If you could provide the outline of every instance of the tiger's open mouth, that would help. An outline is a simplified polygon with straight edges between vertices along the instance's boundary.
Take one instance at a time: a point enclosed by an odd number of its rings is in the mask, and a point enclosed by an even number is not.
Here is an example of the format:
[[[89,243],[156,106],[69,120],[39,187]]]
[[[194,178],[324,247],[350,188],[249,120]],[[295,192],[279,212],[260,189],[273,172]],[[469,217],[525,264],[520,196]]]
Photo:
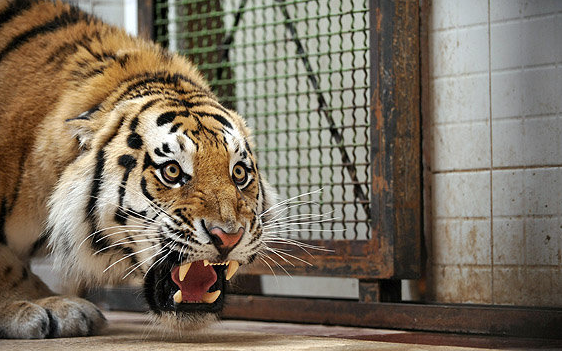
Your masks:
[[[159,313],[163,311],[184,312],[218,312],[222,309],[226,292],[226,281],[230,280],[238,269],[239,265],[238,261],[231,261],[214,263],[207,260],[201,260],[177,266],[167,266],[163,265],[155,269],[150,270],[146,277],[144,286],[145,296],[150,307],[154,312]]]

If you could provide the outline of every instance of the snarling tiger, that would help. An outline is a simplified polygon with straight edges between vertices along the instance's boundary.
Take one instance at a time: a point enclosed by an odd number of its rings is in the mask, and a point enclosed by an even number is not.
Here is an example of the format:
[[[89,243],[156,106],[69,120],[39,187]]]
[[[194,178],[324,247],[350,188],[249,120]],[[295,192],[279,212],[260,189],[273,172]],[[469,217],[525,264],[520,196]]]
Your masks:
[[[38,338],[88,335],[98,332],[106,321],[94,304],[80,298],[54,294],[29,268],[30,257],[51,252],[56,266],[68,281],[78,281],[87,286],[142,281],[147,302],[154,314],[183,328],[213,319],[224,303],[226,284],[241,264],[251,263],[263,246],[263,215],[276,197],[258,170],[251,136],[244,120],[235,112],[223,107],[194,66],[185,58],[168,52],[157,45],[130,36],[120,29],[105,24],[96,18],[60,1],[30,0],[0,0],[0,200],[0,336],[6,338]]]

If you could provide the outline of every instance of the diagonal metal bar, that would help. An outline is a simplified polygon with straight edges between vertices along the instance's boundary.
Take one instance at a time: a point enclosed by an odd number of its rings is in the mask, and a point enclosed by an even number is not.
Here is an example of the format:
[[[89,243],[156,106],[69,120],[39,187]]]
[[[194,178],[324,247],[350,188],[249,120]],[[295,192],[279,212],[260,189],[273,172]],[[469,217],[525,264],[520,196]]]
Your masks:
[[[317,77],[314,73],[307,54],[304,49],[290,15],[285,5],[282,0],[275,0],[282,13],[285,18],[285,26],[289,32],[297,48],[297,56],[299,56],[307,72],[307,77],[311,84],[315,92],[319,106],[319,109],[327,120],[331,136],[337,145],[341,155],[342,163],[347,171],[353,183],[353,190],[355,197],[361,202],[366,214],[370,214],[368,199],[361,186],[357,176],[357,170],[355,166],[352,162],[344,145],[344,141],[343,137],[337,128],[334,120],[330,112],[330,109],[322,92]]]
[[[219,82],[222,78],[224,65],[222,65],[224,62],[229,60],[229,51],[232,43],[239,23],[242,17],[242,14],[248,0],[241,0],[237,11],[235,17],[232,29],[229,32],[222,43],[219,48],[223,50],[219,61],[219,67],[217,67],[216,74],[217,79]]]

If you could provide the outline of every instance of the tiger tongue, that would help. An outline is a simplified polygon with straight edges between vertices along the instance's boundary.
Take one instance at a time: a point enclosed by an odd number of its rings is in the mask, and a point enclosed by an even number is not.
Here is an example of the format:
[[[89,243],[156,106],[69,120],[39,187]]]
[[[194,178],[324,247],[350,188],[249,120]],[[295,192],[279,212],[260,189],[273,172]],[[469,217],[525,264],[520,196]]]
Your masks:
[[[183,281],[179,281],[179,266],[173,268],[171,273],[172,279],[180,289],[182,293],[182,300],[191,302],[200,301],[202,300],[203,296],[208,290],[217,280],[217,274],[211,265],[205,266],[203,261],[197,261],[192,263]]]

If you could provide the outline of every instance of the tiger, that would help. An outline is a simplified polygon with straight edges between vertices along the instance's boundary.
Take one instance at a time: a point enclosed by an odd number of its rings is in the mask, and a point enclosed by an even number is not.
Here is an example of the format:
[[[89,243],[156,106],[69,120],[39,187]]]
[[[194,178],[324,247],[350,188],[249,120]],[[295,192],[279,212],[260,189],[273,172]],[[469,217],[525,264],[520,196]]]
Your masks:
[[[141,284],[145,300],[156,321],[184,331],[199,328],[215,320],[224,305],[230,281],[240,266],[252,263],[263,248],[265,215],[277,201],[276,193],[259,171],[252,134],[245,120],[233,110],[224,107],[196,67],[188,59],[153,42],[132,36],[120,28],[106,24],[96,17],[60,0],[0,0],[0,318],[0,338],[51,338],[96,335],[104,329],[108,322],[98,307],[85,299],[69,294],[55,294],[30,268],[31,258],[50,255],[64,282],[90,287],[120,284]]]

